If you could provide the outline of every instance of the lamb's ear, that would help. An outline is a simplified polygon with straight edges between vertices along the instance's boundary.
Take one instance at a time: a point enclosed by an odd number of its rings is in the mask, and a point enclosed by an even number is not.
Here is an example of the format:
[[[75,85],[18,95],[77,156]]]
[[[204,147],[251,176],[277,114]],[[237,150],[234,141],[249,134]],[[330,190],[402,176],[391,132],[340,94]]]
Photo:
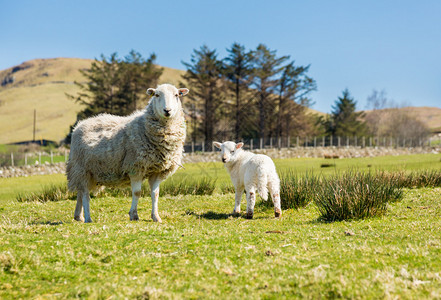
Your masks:
[[[236,149],[239,149],[243,147],[244,145],[245,144],[241,142],[237,144],[236,145]]]
[[[152,88],[148,88],[146,93],[150,96],[153,96],[156,92],[156,90]]]
[[[217,148],[221,149],[221,143],[217,142],[213,142],[213,145]]]
[[[184,88],[180,88],[179,90],[178,88],[179,96],[184,96],[188,94],[189,90],[190,89]]]

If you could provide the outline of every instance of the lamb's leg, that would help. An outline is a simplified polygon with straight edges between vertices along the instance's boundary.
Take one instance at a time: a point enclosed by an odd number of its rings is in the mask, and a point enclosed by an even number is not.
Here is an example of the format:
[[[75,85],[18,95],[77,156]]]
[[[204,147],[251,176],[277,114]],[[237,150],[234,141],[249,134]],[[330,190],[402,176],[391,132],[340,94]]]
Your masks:
[[[155,177],[151,177],[149,180],[150,190],[151,188],[152,207],[152,211],[151,216],[153,220],[153,221],[161,223],[162,221],[158,213],[158,207],[159,191],[159,187],[161,180]]]
[[[281,205],[280,193],[280,189],[278,185],[269,183],[269,188],[271,196],[274,206],[275,217],[278,218],[280,218],[282,214]]]
[[[137,211],[138,200],[141,194],[142,184],[142,179],[134,177],[130,177],[131,181],[132,197],[132,203],[131,208],[129,212],[130,220],[139,220],[138,214]]]
[[[86,189],[82,192],[82,201],[84,213],[84,222],[87,223],[91,223],[92,221],[90,215],[90,209],[89,205],[90,199],[89,191],[90,190]]]
[[[241,210],[240,211],[241,200],[244,188],[237,188],[235,194],[235,206],[233,212],[233,214],[239,214]]]
[[[282,213],[281,207],[280,192],[278,191],[274,191],[276,192],[272,192],[271,195],[273,202],[274,206],[275,216],[277,218],[281,217]]]
[[[256,197],[255,188],[253,187],[247,191],[246,199],[247,197],[247,210],[246,217],[247,219],[251,219],[253,218],[255,202]]]
[[[84,222],[84,218],[82,215],[83,210],[82,205],[82,195],[81,191],[78,191],[77,194],[77,201],[75,210],[74,214],[74,218],[77,222],[78,221]]]

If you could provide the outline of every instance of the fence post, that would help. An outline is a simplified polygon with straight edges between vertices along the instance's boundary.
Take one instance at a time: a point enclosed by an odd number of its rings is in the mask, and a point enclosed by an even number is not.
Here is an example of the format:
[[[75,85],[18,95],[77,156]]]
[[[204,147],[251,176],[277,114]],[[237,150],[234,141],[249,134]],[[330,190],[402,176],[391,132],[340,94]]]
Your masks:
[[[372,147],[372,137],[369,137],[369,147]]]
[[[270,137],[270,149],[272,149],[273,148],[272,137]]]
[[[355,136],[355,149],[358,145],[358,143],[357,136]]]
[[[278,148],[280,151],[281,147],[281,137],[279,137],[278,142]]]
[[[13,168],[14,166],[14,159],[13,152],[11,152],[11,164]]]
[[[362,139],[362,146],[364,149],[366,144],[365,143],[365,136],[363,136]]]
[[[403,138],[403,148],[405,148],[405,144],[406,142],[405,138]],[[429,145],[430,145],[430,144],[429,143]]]
[[[349,138],[347,135],[346,140],[346,146],[348,149],[349,145]]]
[[[263,147],[263,138],[260,138],[260,149],[264,148]]]
[[[314,148],[316,148],[316,137],[314,135]]]
[[[296,142],[296,147],[299,147],[299,138],[297,135]]]
[[[341,145],[341,141],[340,143],[341,139],[339,135],[337,138],[338,138],[338,147],[342,146]]]
[[[39,165],[41,165],[41,152],[39,152]]]
[[[67,150],[64,150],[64,154],[65,162],[67,162]]]
[[[53,151],[50,152],[50,156],[51,164],[55,163],[53,161]]]
[[[290,136],[288,136],[287,139],[287,147],[289,150],[290,146]]]
[[[27,166],[27,153],[25,153],[25,166]]]
[[[251,139],[250,142],[250,150],[253,150],[253,139]]]
[[[205,144],[203,140],[202,143],[202,152],[205,152]]]
[[[325,136],[322,136],[322,147],[325,147]]]
[[[331,135],[330,138],[330,145],[332,148],[333,144],[333,135]]]

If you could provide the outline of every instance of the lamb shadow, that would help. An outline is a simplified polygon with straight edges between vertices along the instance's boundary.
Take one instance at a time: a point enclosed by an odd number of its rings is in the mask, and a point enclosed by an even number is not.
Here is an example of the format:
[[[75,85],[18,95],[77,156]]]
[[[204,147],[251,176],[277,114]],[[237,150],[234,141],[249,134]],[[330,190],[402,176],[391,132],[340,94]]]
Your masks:
[[[202,218],[213,220],[218,220],[227,219],[232,216],[234,217],[234,215],[225,213],[219,213],[211,211],[199,214],[193,211],[188,211],[184,214],[189,215],[191,215]]]

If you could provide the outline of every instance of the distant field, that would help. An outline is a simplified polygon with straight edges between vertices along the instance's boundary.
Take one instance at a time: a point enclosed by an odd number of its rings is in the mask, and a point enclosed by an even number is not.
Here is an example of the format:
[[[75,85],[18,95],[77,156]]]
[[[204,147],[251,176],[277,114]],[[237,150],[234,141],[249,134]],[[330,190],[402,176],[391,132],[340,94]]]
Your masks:
[[[18,192],[39,190],[44,184],[65,182],[64,174],[26,178],[0,179],[0,298],[131,298],[141,299],[174,298],[244,298],[248,299],[299,298],[319,299],[324,298],[396,298],[417,299],[438,298],[441,294],[440,276],[441,264],[441,204],[439,200],[441,188],[406,190],[402,201],[389,205],[387,213],[380,217],[356,221],[326,223],[319,220],[314,204],[298,210],[284,210],[282,220],[273,219],[273,210],[258,202],[253,221],[231,216],[234,194],[216,194],[209,196],[160,196],[159,211],[164,223],[158,225],[150,220],[150,199],[141,199],[139,207],[140,222],[130,222],[127,214],[130,206],[130,199],[108,197],[91,199],[91,212],[94,223],[86,224],[73,221],[74,201],[67,200],[56,202],[17,202],[14,197]],[[340,159],[335,161],[337,171],[352,169],[419,170],[440,169],[440,155],[412,155],[395,157],[381,157],[366,159]],[[179,180],[187,176],[216,176],[219,185],[229,181],[226,171],[220,163],[186,164],[172,179]],[[301,174],[311,170],[332,174],[334,169],[319,167],[325,159],[291,159],[276,161],[280,173],[292,168]]]

